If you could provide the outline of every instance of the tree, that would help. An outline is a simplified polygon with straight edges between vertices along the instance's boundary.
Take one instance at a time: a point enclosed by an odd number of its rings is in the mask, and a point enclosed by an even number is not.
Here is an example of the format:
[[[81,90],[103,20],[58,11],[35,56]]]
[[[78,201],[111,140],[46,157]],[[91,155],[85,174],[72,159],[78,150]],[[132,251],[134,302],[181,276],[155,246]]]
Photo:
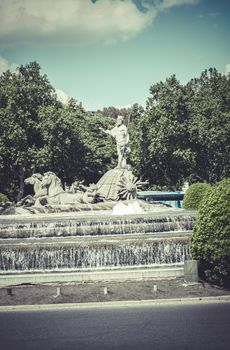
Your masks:
[[[155,184],[161,187],[166,185],[168,189],[179,189],[185,179],[193,183],[198,181],[213,183],[229,176],[230,170],[229,154],[230,150],[230,76],[223,76],[214,69],[210,69],[203,72],[199,79],[192,79],[186,86],[181,85],[174,75],[162,82],[156,83],[150,87],[150,97],[147,101],[145,113],[141,116],[138,124],[140,141],[139,162],[139,171],[143,177],[149,180],[150,184]]]
[[[85,149],[78,131],[79,120],[84,118],[84,112],[81,107],[77,106],[73,111],[68,107],[51,105],[43,107],[39,111],[39,121],[38,126],[42,141],[42,147],[36,151],[36,159],[34,162],[34,171],[44,172],[48,170],[54,171],[61,179],[65,183],[70,184],[76,178],[80,176],[85,161],[84,157],[85,153]]]
[[[200,79],[193,79],[188,83],[186,87],[188,97],[188,110],[190,115],[189,136],[191,147],[195,155],[196,165],[194,169],[194,175],[209,183],[214,183],[229,176],[230,168],[229,156],[230,152],[230,76],[221,75],[216,69],[211,68],[201,73]]]
[[[39,113],[39,127],[42,137],[44,147],[40,149],[41,158],[37,152],[37,166],[44,171],[52,169],[61,179],[65,183],[69,185],[76,180],[84,180],[86,184],[95,183],[114,162],[116,157],[115,147],[111,139],[100,136],[99,126],[110,127],[111,121],[107,118],[92,112],[87,112],[72,98],[67,105],[61,107],[53,106],[43,107]],[[45,164],[41,164],[45,158]]]
[[[116,150],[116,146],[114,141],[111,137],[107,137],[102,133],[100,132],[99,127],[103,127],[105,129],[110,128],[115,122],[110,118],[102,116],[98,113],[88,112],[83,120],[79,124],[79,133],[81,136],[81,141],[84,145],[86,151],[85,156],[85,165],[82,171],[82,179],[85,179],[87,183],[96,183],[103,174],[108,170],[116,166],[116,161],[117,157]]]
[[[108,107],[104,107],[102,110],[98,110],[97,112],[102,115],[113,119],[116,119],[118,115],[121,115],[127,118],[129,113],[130,108],[119,108],[112,106]]]
[[[162,82],[154,84],[150,87],[150,96],[147,101],[145,110],[137,104],[127,109],[119,109],[115,107],[108,107],[97,113],[85,111],[81,104],[71,98],[66,106],[58,102],[54,89],[45,75],[41,75],[39,63],[33,62],[24,66],[20,66],[17,73],[5,72],[0,78],[0,191],[12,199],[19,200],[24,194],[24,179],[33,172],[54,171],[67,185],[77,178],[88,183],[95,182],[110,168],[116,165],[116,147],[111,138],[100,135],[99,126],[110,128],[118,114],[124,115],[129,128],[131,152],[129,160],[137,176],[153,185],[170,189],[179,189],[185,179],[191,182],[203,181],[213,183],[229,176],[230,168],[229,156],[230,150],[230,76],[223,76],[214,69],[205,70],[198,79],[192,79],[186,86],[181,85],[174,75]]]
[[[142,134],[143,129],[142,120],[143,122],[144,111],[143,107],[137,104],[135,104],[131,107],[130,111],[128,121],[129,119],[128,131],[130,135],[130,142],[129,142],[131,150],[130,156],[130,160],[131,164],[133,167],[134,171],[138,177],[142,177],[142,168],[143,162],[142,164],[144,154],[143,153],[144,148],[142,143],[143,143],[144,138]]]
[[[84,180],[88,183],[97,181],[103,173],[115,160],[116,156],[115,146],[109,138],[99,137],[99,126],[110,127],[111,119],[92,112],[86,112],[80,103],[71,98],[66,106],[57,101],[56,95],[46,76],[40,74],[40,67],[35,61],[24,66],[20,66],[17,73],[5,72],[0,78],[0,116],[1,120],[0,129],[0,191],[8,195],[11,200],[19,201],[24,193],[24,179],[32,173],[52,170],[62,179],[63,183],[71,184],[75,179]]]
[[[35,62],[19,67],[17,73],[12,73],[8,71],[2,74],[0,78],[0,116],[1,120],[0,133],[0,167],[1,171],[0,184],[0,191],[9,194],[10,199],[15,199],[15,194],[17,202],[23,196],[24,188],[24,180],[28,169],[33,168],[34,159],[38,156],[36,154],[41,145],[41,136],[38,129],[38,111],[41,106],[46,106],[57,103],[55,93],[46,76],[40,74],[40,66]]]
[[[187,97],[185,90],[174,75],[164,81],[153,85],[150,88],[151,97],[147,100],[146,111],[141,123],[142,135],[142,146],[143,154],[142,167],[144,176],[150,183],[168,187],[168,189],[174,189],[183,182],[186,177],[190,174],[194,163],[194,155],[189,140],[188,126]]]

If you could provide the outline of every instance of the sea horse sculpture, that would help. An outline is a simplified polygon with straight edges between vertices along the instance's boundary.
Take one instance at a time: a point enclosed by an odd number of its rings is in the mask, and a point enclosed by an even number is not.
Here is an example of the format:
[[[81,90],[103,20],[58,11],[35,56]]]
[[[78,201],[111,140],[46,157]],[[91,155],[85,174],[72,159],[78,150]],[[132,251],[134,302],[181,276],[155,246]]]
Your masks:
[[[47,189],[43,187],[41,185],[43,177],[40,173],[35,173],[30,176],[24,180],[24,183],[27,185],[33,185],[34,195],[35,196],[29,195],[27,196],[17,203],[17,206],[32,206],[38,198],[43,197],[47,195]]]
[[[41,187],[47,189],[47,195],[37,198],[34,205],[39,206],[47,204],[53,205],[74,204],[79,203],[83,203],[87,204],[96,202],[97,192],[97,188],[95,185],[91,185],[88,187],[84,186],[84,191],[80,192],[74,193],[67,192],[63,189],[61,181],[55,173],[49,171],[44,174],[41,184]]]

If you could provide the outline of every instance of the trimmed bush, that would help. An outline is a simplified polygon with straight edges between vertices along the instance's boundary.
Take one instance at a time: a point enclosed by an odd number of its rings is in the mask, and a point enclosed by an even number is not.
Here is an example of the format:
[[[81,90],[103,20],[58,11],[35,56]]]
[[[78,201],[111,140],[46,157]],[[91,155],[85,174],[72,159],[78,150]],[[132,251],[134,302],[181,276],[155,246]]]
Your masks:
[[[211,186],[205,183],[196,183],[192,185],[191,185],[185,193],[183,201],[183,208],[186,209],[192,209],[197,210],[203,198],[207,192],[209,189],[210,191]]]
[[[193,258],[200,262],[200,271],[207,280],[221,285],[228,286],[230,285],[230,179],[225,179],[218,184],[211,187],[209,191],[207,191],[199,207],[191,243],[191,251]]]
[[[6,195],[5,195],[1,193],[0,194],[0,204],[3,203],[9,202],[9,200]]]

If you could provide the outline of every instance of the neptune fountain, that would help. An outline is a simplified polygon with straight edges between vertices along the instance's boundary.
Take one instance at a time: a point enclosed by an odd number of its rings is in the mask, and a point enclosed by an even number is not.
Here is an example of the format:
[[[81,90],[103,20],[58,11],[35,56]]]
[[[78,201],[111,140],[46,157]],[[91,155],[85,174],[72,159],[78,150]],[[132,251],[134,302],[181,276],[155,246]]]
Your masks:
[[[115,127],[110,130],[99,129],[105,134],[109,134],[115,138],[117,147],[118,161],[117,167],[106,172],[96,184],[91,184],[85,187],[82,182],[77,181],[72,184],[68,190],[63,189],[61,180],[51,170],[43,174],[36,173],[25,180],[25,184],[29,184],[34,186],[34,196],[28,196],[22,199],[12,211],[12,213],[23,213],[23,211],[30,213],[43,212],[50,210],[50,206],[58,210],[57,206],[62,206],[62,212],[64,205],[68,205],[77,210],[87,209],[87,205],[105,202],[103,206],[102,204],[92,206],[93,209],[111,206],[115,205],[117,201],[135,199],[137,196],[137,191],[147,184],[147,182],[143,182],[137,179],[133,174],[130,165],[127,164],[127,157],[130,151],[128,144],[129,140],[129,136],[127,128],[124,124],[124,116],[118,116]]]
[[[127,160],[130,149],[128,145],[129,135],[122,116],[118,116],[115,127],[109,130],[100,129],[104,134],[108,134],[115,138],[117,146],[118,162],[117,167],[106,172],[97,183],[86,186],[81,182],[74,182],[68,189],[64,189],[60,179],[51,170],[43,174],[35,173],[25,180],[25,184],[33,185],[34,195],[30,195],[24,198],[6,213],[0,216],[0,285],[10,283],[16,275],[22,282],[19,277],[26,274],[28,281],[36,281],[35,277],[42,273],[43,279],[52,271],[52,277],[59,273],[59,282],[67,279],[71,272],[72,280],[76,280],[82,272],[86,273],[84,280],[92,280],[92,275],[101,271],[107,271],[107,279],[113,278],[115,270],[119,270],[119,276],[126,270],[126,278],[131,278],[133,271],[144,269],[141,277],[152,276],[149,272],[157,269],[158,273],[162,267],[178,267],[181,274],[183,264],[189,257],[189,241],[195,218],[194,213],[185,211],[181,209],[170,208],[160,203],[150,203],[137,199],[137,193],[146,183],[139,180],[134,176]]]

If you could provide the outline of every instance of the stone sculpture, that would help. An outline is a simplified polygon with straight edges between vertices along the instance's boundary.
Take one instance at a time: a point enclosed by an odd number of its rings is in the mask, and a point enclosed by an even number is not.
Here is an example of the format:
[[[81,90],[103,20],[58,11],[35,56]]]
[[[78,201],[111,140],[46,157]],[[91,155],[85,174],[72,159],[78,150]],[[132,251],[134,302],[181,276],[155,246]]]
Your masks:
[[[130,166],[127,166],[127,169],[123,169],[119,168],[112,169],[106,172],[96,184],[98,189],[98,195],[108,202],[108,200],[113,201],[131,199],[135,199],[137,195],[137,191],[145,185],[147,184],[147,182],[143,182],[133,175],[132,171]]]
[[[102,128],[99,128],[106,134],[108,134],[115,138],[117,148],[118,162],[116,168],[107,171],[96,184],[85,186],[82,181],[76,181],[69,187],[65,186],[65,191],[59,177],[51,171],[44,173],[44,175],[37,173],[34,174],[25,180],[25,184],[33,185],[35,194],[26,197],[16,204],[17,207],[24,207],[19,209],[32,206],[39,209],[45,206],[52,208],[64,205],[68,205],[80,208],[85,205],[97,203],[99,207],[104,203],[99,203],[97,202],[105,202],[106,205],[115,201],[134,199],[137,197],[137,191],[146,184],[146,182],[142,182],[135,177],[132,172],[131,166],[127,164],[127,157],[130,151],[128,144],[129,140],[129,136],[128,129],[124,123],[124,116],[118,115],[115,127],[106,130]]]
[[[27,185],[33,185],[34,195],[29,195],[27,196],[17,203],[17,206],[30,206],[34,205],[36,200],[40,197],[43,197],[47,195],[47,189],[43,187],[41,185],[43,177],[40,173],[35,173],[30,177],[25,179],[24,182]]]
[[[37,198],[34,205],[39,206],[47,204],[56,205],[83,203],[87,204],[96,202],[97,191],[97,187],[95,185],[91,185],[88,187],[84,186],[84,191],[80,191],[76,193],[72,193],[64,191],[60,178],[57,177],[55,173],[49,171],[44,174],[41,184],[41,187],[47,189],[47,195]]]
[[[137,194],[137,190],[141,187],[146,184],[146,182],[142,182],[137,179],[132,173],[131,166],[127,164],[127,157],[130,152],[130,149],[128,145],[129,139],[128,129],[124,124],[124,116],[118,115],[115,127],[110,130],[106,130],[102,128],[100,128],[101,131],[114,137],[116,141],[118,158],[118,164],[116,168],[110,170],[104,174],[97,184],[98,190],[98,194],[106,200],[111,200],[113,201],[121,199],[132,199],[136,198]]]
[[[127,128],[124,124],[124,117],[120,115],[117,118],[117,119],[115,127],[110,130],[108,129],[106,130],[102,128],[100,128],[101,131],[114,137],[116,141],[118,158],[118,163],[117,168],[120,169],[126,169],[127,167],[127,156],[130,152],[130,148],[128,147],[129,137],[129,136]]]
[[[81,204],[89,204],[94,203],[99,200],[97,192],[97,187],[95,184],[91,184],[88,186],[84,186],[82,182],[78,182],[78,188],[76,191],[76,182],[73,192],[68,192],[64,190],[61,182],[60,178],[57,177],[55,173],[49,171],[42,175],[36,172],[24,181],[27,186],[29,184],[34,186],[34,195],[29,195],[24,198],[15,205],[18,207],[32,207],[30,206],[40,207],[46,205]]]

